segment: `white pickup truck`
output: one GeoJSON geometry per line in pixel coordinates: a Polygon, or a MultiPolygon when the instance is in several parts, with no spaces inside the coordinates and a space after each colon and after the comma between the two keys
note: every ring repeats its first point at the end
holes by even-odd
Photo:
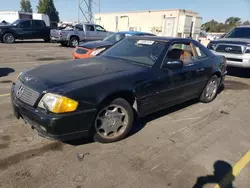
{"type": "Polygon", "coordinates": [[[246,68],[250,68],[250,27],[249,25],[247,26],[239,26],[235,28],[228,33],[222,38],[210,42],[207,47],[215,53],[213,54],[225,56],[227,60],[227,65],[233,67],[246,68]]]}
{"type": "Polygon", "coordinates": [[[62,46],[69,46],[74,47],[78,46],[80,42],[102,40],[114,32],[109,32],[105,30],[102,26],[94,24],[77,24],[71,29],[65,29],[61,30],[55,29],[51,29],[50,33],[51,39],[51,41],[61,43],[62,46]]]}

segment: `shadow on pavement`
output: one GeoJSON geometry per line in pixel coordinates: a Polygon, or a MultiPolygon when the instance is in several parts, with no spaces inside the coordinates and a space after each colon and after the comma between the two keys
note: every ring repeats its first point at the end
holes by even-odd
{"type": "Polygon", "coordinates": [[[5,68],[7,67],[3,68],[0,68],[0,77],[9,76],[7,75],[13,72],[15,72],[15,70],[11,68],[5,68]]]}
{"type": "Polygon", "coordinates": [[[149,115],[141,119],[138,119],[132,129],[128,137],[133,135],[137,133],[144,128],[146,124],[154,120],[164,116],[175,112],[185,108],[192,105],[196,104],[199,101],[196,99],[189,101],[172,107],[165,109],[155,113],[149,115]]]}
{"type": "Polygon", "coordinates": [[[233,170],[232,166],[228,163],[224,161],[219,160],[214,163],[214,174],[212,175],[210,175],[198,177],[196,183],[193,187],[194,188],[205,188],[205,185],[213,184],[217,184],[221,187],[219,188],[234,188],[233,186],[233,182],[235,179],[234,175],[233,174],[233,170]]]}
{"type": "Polygon", "coordinates": [[[250,78],[250,68],[243,68],[231,67],[227,67],[228,75],[231,76],[245,78],[250,78]]]}
{"type": "Polygon", "coordinates": [[[25,43],[29,44],[30,42],[30,44],[37,43],[49,43],[44,41],[45,40],[18,40],[14,42],[16,43],[14,44],[20,44],[25,43]]]}

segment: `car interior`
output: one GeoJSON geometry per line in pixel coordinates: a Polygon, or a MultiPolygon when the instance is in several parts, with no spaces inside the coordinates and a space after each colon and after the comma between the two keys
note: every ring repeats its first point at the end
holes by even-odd
{"type": "Polygon", "coordinates": [[[189,44],[177,43],[179,44],[175,43],[177,44],[171,45],[173,46],[169,48],[171,49],[169,50],[167,55],[168,59],[173,60],[181,60],[183,63],[185,65],[191,62],[193,58],[195,55],[194,51],[190,43],[189,44]]]}

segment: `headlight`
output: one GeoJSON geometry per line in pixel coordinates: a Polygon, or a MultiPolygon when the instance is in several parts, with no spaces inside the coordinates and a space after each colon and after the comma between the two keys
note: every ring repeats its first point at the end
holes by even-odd
{"type": "Polygon", "coordinates": [[[90,55],[93,56],[95,56],[107,48],[99,48],[101,49],[97,49],[93,51],[90,55]]]}
{"type": "Polygon", "coordinates": [[[54,113],[60,113],[71,112],[76,110],[78,105],[78,102],[66,97],[60,95],[48,93],[43,96],[38,105],[38,107],[42,108],[43,109],[47,110],[54,113]]]}

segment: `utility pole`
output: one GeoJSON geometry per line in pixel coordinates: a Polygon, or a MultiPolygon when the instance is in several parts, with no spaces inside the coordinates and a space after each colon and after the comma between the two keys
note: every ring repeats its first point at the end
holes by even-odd
{"type": "Polygon", "coordinates": [[[93,10],[95,4],[98,8],[99,13],[100,11],[100,0],[97,1],[99,1],[97,5],[94,0],[78,0],[78,23],[87,22],[92,23],[94,21],[93,18],[94,11],[93,10]]]}

